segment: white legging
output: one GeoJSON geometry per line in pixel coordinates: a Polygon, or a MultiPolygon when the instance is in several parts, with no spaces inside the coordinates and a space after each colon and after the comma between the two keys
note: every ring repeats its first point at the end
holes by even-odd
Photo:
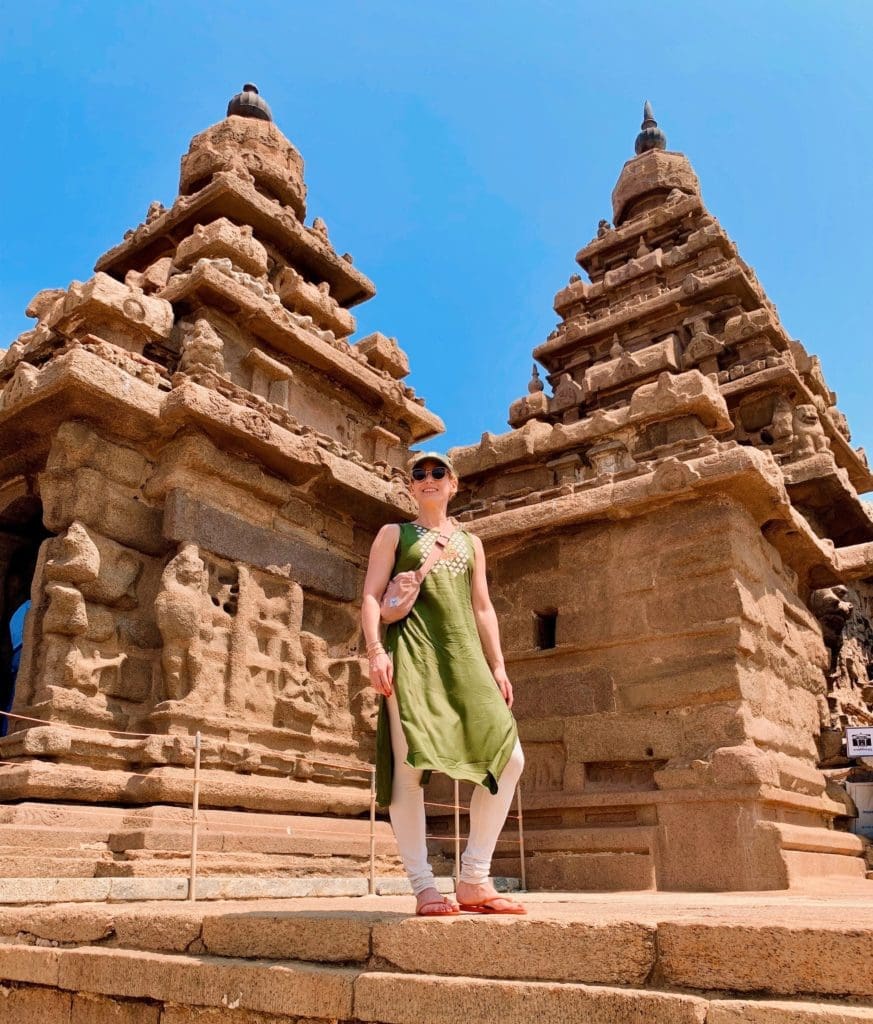
{"type": "MultiPolygon", "coordinates": [[[[424,793],[421,784],[422,771],[407,765],[408,747],[400,719],[396,696],[392,695],[387,701],[394,766],[391,800],[389,814],[400,854],[415,895],[434,885],[434,876],[427,857],[424,793]]],[[[524,756],[518,740],[499,780],[497,793],[493,795],[483,786],[477,785],[470,804],[470,826],[468,839],[462,858],[461,881],[474,884],[486,882],[490,873],[491,861],[498,838],[505,822],[518,780],[524,767],[524,756]]]]}

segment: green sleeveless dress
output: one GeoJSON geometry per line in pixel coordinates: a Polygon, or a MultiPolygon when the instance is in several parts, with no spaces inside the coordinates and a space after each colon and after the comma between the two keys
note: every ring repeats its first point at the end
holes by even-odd
{"type": "MultiPolygon", "coordinates": [[[[481,646],[472,607],[471,590],[475,550],[469,534],[456,529],[443,555],[422,583],[418,599],[407,617],[388,626],[385,645],[393,660],[395,693],[409,753],[407,763],[423,772],[422,784],[427,782],[433,769],[453,778],[484,785],[494,794],[501,774],[514,749],[517,738],[516,723],[495,682],[481,646]]],[[[408,523],[401,525],[393,573],[418,569],[437,539],[438,531],[408,523]]],[[[377,802],[382,807],[390,804],[393,766],[387,706],[382,698],[377,729],[377,802]]]]}

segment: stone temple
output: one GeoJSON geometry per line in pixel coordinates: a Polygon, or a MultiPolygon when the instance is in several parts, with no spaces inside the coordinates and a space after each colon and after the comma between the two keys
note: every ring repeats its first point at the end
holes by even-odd
{"type": "MultiPolygon", "coordinates": [[[[374,285],[332,243],[322,219],[307,225],[303,162],[252,85],[244,87],[220,122],[195,137],[182,160],[178,197],[169,208],[153,202],[143,223],[97,261],[94,277],[36,295],[27,309],[37,325],[12,343],[0,364],[0,551],[5,567],[3,657],[10,660],[6,621],[29,591],[31,599],[9,735],[0,741],[0,864],[7,875],[184,875],[195,732],[203,735],[201,803],[213,824],[202,842],[205,874],[356,873],[364,866],[375,709],[356,621],[367,551],[380,524],[414,515],[402,474],[409,451],[444,428],[405,383],[409,361],[394,339],[377,333],[353,343],[353,307],[374,295],[374,285]]],[[[582,270],[554,298],[559,325],[537,348],[529,391],[509,409],[510,430],[452,452],[462,480],[454,514],[485,541],[528,764],[523,785],[529,885],[547,889],[780,889],[817,875],[865,876],[861,839],[843,830],[847,801],[822,770],[841,760],[842,726],[873,723],[868,665],[873,658],[873,518],[859,497],[873,482],[815,358],[788,335],[754,273],[703,203],[697,178],[685,155],[670,150],[647,105],[643,129],[612,193],[613,217],[576,256],[582,270]]],[[[389,830],[382,824],[377,841],[382,873],[398,870],[389,830]]],[[[503,857],[494,869],[516,875],[518,862],[503,857]]]]}

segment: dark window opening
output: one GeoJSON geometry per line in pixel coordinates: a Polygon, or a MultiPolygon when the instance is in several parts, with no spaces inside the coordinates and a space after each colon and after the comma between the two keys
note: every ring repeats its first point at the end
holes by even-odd
{"type": "Polygon", "coordinates": [[[534,612],[534,646],[541,650],[552,649],[556,647],[557,610],[550,610],[539,612],[534,612]]]}

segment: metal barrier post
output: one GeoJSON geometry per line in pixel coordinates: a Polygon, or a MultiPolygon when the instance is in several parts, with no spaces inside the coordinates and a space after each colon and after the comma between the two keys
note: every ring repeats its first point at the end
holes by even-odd
{"type": "Polygon", "coordinates": [[[369,894],[375,894],[376,890],[375,881],[375,857],[376,837],[375,833],[376,815],[376,769],[371,770],[370,791],[370,814],[369,837],[369,894]]]}
{"type": "Polygon", "coordinates": [[[192,806],[191,854],[189,884],[187,899],[191,901],[196,900],[197,853],[198,845],[198,829],[201,753],[201,734],[199,730],[195,735],[194,754],[194,776],[192,806]]]}
{"type": "Polygon", "coordinates": [[[527,891],[526,882],[526,875],[525,852],[521,790],[520,784],[517,789],[518,830],[519,836],[520,864],[520,879],[522,891],[527,891]]]}
{"type": "Polygon", "coordinates": [[[456,891],[460,880],[461,865],[460,842],[460,819],[459,796],[459,783],[457,779],[454,782],[454,793],[455,849],[455,883],[456,891]]]}

